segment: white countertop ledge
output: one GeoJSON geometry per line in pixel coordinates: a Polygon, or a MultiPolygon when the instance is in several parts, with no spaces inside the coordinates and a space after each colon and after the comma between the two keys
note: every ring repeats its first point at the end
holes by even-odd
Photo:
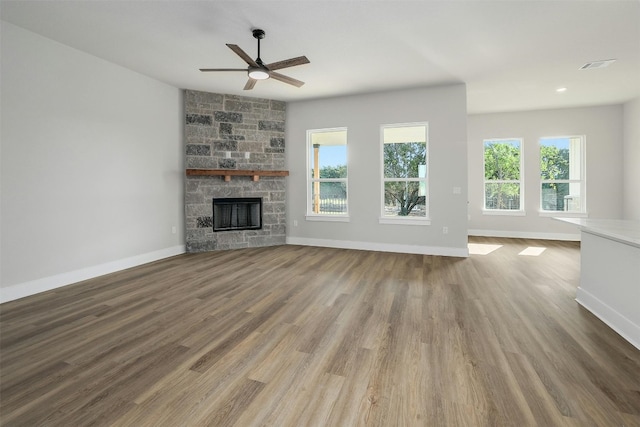
{"type": "Polygon", "coordinates": [[[609,219],[569,218],[571,217],[554,217],[555,220],[561,221],[576,225],[580,227],[582,231],[587,232],[633,246],[640,248],[640,221],[629,220],[609,219]]]}

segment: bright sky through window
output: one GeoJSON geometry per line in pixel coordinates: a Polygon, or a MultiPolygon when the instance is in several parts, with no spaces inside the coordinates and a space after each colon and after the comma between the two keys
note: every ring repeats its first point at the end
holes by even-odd
{"type": "Polygon", "coordinates": [[[559,138],[544,138],[544,145],[554,146],[560,149],[568,149],[569,145],[570,139],[566,137],[561,137],[559,138]]]}
{"type": "Polygon", "coordinates": [[[336,166],[344,165],[345,164],[347,145],[337,145],[335,146],[327,146],[323,147],[323,151],[322,155],[319,159],[319,163],[320,167],[331,166],[335,167],[336,166]]]}

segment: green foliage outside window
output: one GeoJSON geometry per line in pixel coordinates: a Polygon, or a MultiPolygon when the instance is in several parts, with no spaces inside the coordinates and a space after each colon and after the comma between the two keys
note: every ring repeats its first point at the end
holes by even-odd
{"type": "MultiPolygon", "coordinates": [[[[388,179],[399,178],[423,178],[426,171],[426,142],[409,142],[407,143],[385,143],[383,150],[384,177],[388,179]]],[[[418,207],[425,208],[426,196],[424,188],[420,181],[399,181],[387,180],[384,185],[385,205],[397,207],[397,216],[409,216],[418,207]]]]}
{"type": "Polygon", "coordinates": [[[505,142],[493,141],[487,141],[484,145],[484,165],[485,187],[485,209],[515,210],[520,209],[520,193],[521,159],[520,142],[515,140],[503,141],[505,142]]]}
{"type": "Polygon", "coordinates": [[[399,182],[387,181],[385,184],[385,205],[393,205],[398,206],[397,216],[409,216],[415,208],[419,206],[424,208],[425,200],[425,196],[420,194],[420,186],[418,182],[399,182]]]}
{"type": "Polygon", "coordinates": [[[570,161],[570,148],[562,148],[555,145],[541,143],[540,148],[540,177],[543,182],[541,187],[542,205],[543,210],[559,211],[570,210],[570,206],[566,206],[571,193],[571,186],[568,182],[571,177],[570,172],[571,168],[570,161]]]}
{"type": "Polygon", "coordinates": [[[385,178],[419,178],[419,166],[425,164],[426,154],[426,143],[412,142],[410,143],[388,143],[384,144],[384,174],[385,178]]]}
{"type": "Polygon", "coordinates": [[[520,148],[509,143],[490,142],[485,144],[484,156],[485,174],[485,180],[520,180],[520,148]]]}
{"type": "Polygon", "coordinates": [[[550,145],[541,145],[540,149],[541,175],[541,180],[565,180],[569,179],[569,149],[565,148],[560,148],[550,145]]]}
{"type": "MultiPolygon", "coordinates": [[[[321,198],[328,198],[343,199],[346,201],[347,190],[345,182],[323,182],[321,186],[321,198]]],[[[347,165],[339,165],[337,166],[324,166],[319,169],[319,178],[322,179],[343,178],[347,178],[347,165]]],[[[311,176],[313,177],[314,170],[311,168],[311,176]]]]}

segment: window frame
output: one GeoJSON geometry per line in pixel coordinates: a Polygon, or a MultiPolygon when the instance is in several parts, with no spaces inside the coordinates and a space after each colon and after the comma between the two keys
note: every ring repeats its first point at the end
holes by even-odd
{"type": "Polygon", "coordinates": [[[493,138],[483,139],[482,144],[482,168],[483,190],[483,202],[482,211],[483,215],[525,216],[525,200],[524,159],[524,138],[520,137],[512,137],[508,138],[493,138]],[[519,155],[520,159],[519,178],[518,180],[487,180],[485,174],[485,144],[488,142],[500,142],[503,141],[519,141],[519,155]],[[519,196],[519,209],[493,209],[487,208],[487,198],[486,185],[489,183],[517,183],[520,189],[519,196]]]}
{"type": "Polygon", "coordinates": [[[571,134],[573,135],[547,136],[538,137],[538,178],[539,182],[538,186],[539,196],[539,216],[546,216],[587,217],[586,192],[586,135],[571,134]],[[579,161],[580,173],[580,179],[573,179],[551,180],[547,179],[543,180],[541,177],[541,149],[543,140],[558,139],[573,139],[578,137],[580,141],[580,157],[579,161]],[[543,197],[542,186],[549,183],[572,184],[580,184],[580,211],[556,211],[543,209],[543,197]]]}
{"type": "Polygon", "coordinates": [[[380,211],[379,224],[386,224],[419,225],[430,225],[431,221],[430,216],[430,195],[429,178],[430,172],[429,161],[430,157],[429,146],[429,123],[426,121],[419,122],[397,123],[380,125],[380,194],[381,198],[380,203],[380,211]],[[384,168],[384,145],[385,147],[384,133],[385,129],[407,127],[417,127],[423,125],[425,133],[425,161],[426,171],[424,177],[410,178],[386,178],[384,168]],[[409,182],[424,182],[425,194],[425,217],[408,216],[404,217],[398,216],[385,216],[385,182],[398,182],[400,181],[409,182]]]}
{"type": "Polygon", "coordinates": [[[306,173],[307,177],[306,182],[306,209],[305,220],[310,221],[345,222],[350,222],[349,211],[349,196],[348,179],[349,173],[348,150],[348,131],[347,127],[334,127],[330,128],[307,129],[306,133],[306,173]],[[345,146],[346,148],[345,159],[347,171],[347,176],[344,178],[312,178],[309,173],[313,167],[311,163],[311,154],[313,149],[312,145],[312,135],[319,133],[340,132],[345,131],[345,146]],[[324,182],[344,182],[346,190],[346,212],[337,214],[329,213],[319,213],[313,212],[313,194],[312,187],[315,182],[321,183],[324,182]]]}

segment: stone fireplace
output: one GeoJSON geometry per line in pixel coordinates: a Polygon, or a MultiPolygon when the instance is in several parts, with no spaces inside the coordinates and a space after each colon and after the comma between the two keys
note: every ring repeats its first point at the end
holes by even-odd
{"type": "Polygon", "coordinates": [[[262,228],[262,198],[242,197],[240,198],[213,198],[213,231],[249,230],[258,230],[262,228]]]}
{"type": "MultiPolygon", "coordinates": [[[[270,171],[285,169],[285,102],[272,100],[186,90],[185,95],[185,139],[186,169],[200,169],[270,171]]],[[[186,244],[187,252],[194,252],[278,245],[285,244],[285,176],[246,176],[234,174],[230,176],[213,176],[187,175],[185,179],[185,200],[186,244]],[[242,230],[231,229],[214,231],[213,199],[249,198],[261,200],[261,227],[248,227],[242,230]]]]}

